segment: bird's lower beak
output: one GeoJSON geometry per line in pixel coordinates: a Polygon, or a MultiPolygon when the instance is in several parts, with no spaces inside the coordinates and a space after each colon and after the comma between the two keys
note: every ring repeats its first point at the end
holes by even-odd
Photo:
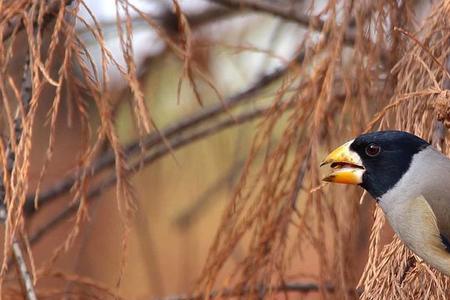
{"type": "Polygon", "coordinates": [[[358,154],[350,149],[350,146],[353,141],[349,141],[336,149],[329,154],[323,161],[320,166],[331,164],[332,172],[322,179],[324,181],[337,183],[350,184],[361,184],[363,180],[363,176],[365,169],[362,163],[361,159],[358,154]]]}

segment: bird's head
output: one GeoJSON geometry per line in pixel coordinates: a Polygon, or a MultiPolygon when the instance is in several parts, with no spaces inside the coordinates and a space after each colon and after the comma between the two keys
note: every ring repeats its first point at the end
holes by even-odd
{"type": "Polygon", "coordinates": [[[401,131],[378,131],[364,134],[344,144],[333,151],[327,156],[321,164],[321,166],[330,164],[333,171],[322,180],[330,182],[350,184],[355,184],[359,185],[365,189],[375,198],[379,198],[397,183],[409,168],[414,155],[429,146],[427,142],[412,134],[401,131]]]}

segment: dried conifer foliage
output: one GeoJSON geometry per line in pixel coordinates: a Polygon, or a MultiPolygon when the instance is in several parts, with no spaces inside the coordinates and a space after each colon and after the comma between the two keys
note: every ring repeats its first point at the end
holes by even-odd
{"type": "MultiPolygon", "coordinates": [[[[82,19],[78,13],[81,8],[91,12],[83,1],[0,1],[0,29],[2,41],[0,45],[0,88],[3,137],[0,155],[2,162],[2,187],[1,202],[5,203],[6,217],[1,274],[2,281],[8,273],[10,252],[18,247],[29,263],[32,283],[25,278],[23,284],[35,284],[40,278],[53,277],[96,287],[99,294],[116,295],[108,289],[80,277],[50,272],[51,265],[61,253],[72,247],[81,225],[86,217],[87,209],[89,168],[102,147],[108,146],[113,162],[113,170],[118,209],[123,223],[123,251],[122,270],[125,268],[130,219],[136,210],[129,180],[129,167],[124,155],[123,147],[119,142],[113,116],[114,104],[112,100],[106,68],[114,67],[123,75],[133,96],[130,104],[133,108],[135,122],[141,137],[154,130],[138,79],[132,52],[130,11],[138,10],[126,1],[116,1],[121,45],[125,66],[118,63],[107,49],[102,31],[92,13],[89,20],[82,19]],[[28,236],[25,229],[24,207],[28,205],[30,212],[39,208],[39,197],[32,197],[29,189],[31,152],[34,140],[33,129],[43,120],[36,117],[43,106],[47,109],[45,121],[49,128],[48,147],[37,185],[32,194],[39,195],[41,181],[53,156],[57,126],[62,104],[66,107],[64,116],[69,124],[81,124],[83,135],[83,145],[73,159],[77,169],[68,189],[72,190],[74,202],[72,210],[76,215],[74,225],[61,245],[47,258],[48,262],[37,269],[34,265],[28,236]],[[75,23],[85,24],[99,46],[101,54],[101,65],[98,69],[75,29],[75,23]],[[98,120],[99,125],[93,128],[91,119],[98,120]]],[[[28,299],[35,299],[32,292],[24,292],[28,299]]],[[[15,287],[10,293],[20,296],[15,287]]],[[[149,19],[150,26],[157,26],[149,19]]],[[[119,283],[122,276],[122,272],[118,276],[119,283]]]]}
{"type": "MultiPolygon", "coordinates": [[[[410,131],[431,141],[445,153],[449,154],[447,127],[450,123],[449,91],[450,83],[450,4],[449,0],[435,1],[422,27],[417,28],[415,12],[420,4],[413,1],[354,1],[348,0],[304,1],[305,14],[293,13],[288,4],[296,1],[211,0],[217,10],[207,17],[220,18],[231,13],[248,11],[275,16],[283,22],[293,22],[305,27],[304,37],[297,47],[294,58],[247,89],[228,98],[224,97],[202,65],[196,41],[195,24],[185,12],[177,0],[170,2],[170,22],[161,22],[135,7],[130,0],[115,0],[117,15],[116,24],[123,62],[118,62],[106,45],[104,32],[87,4],[81,0],[32,1],[28,0],[0,1],[0,85],[2,142],[0,146],[1,171],[0,198],[0,217],[4,222],[3,256],[0,277],[2,295],[9,298],[55,297],[65,291],[40,289],[41,279],[50,278],[91,290],[93,298],[128,298],[117,291],[125,273],[133,217],[139,208],[129,178],[145,166],[183,146],[226,128],[259,118],[241,176],[225,209],[197,284],[194,296],[179,299],[218,297],[267,298],[287,298],[314,292],[322,298],[347,299],[446,299],[450,284],[444,276],[420,261],[397,238],[386,243],[382,235],[387,231],[380,209],[369,210],[371,230],[364,230],[367,220],[359,217],[364,210],[360,207],[361,189],[322,185],[319,164],[327,150],[365,131],[392,128],[410,131]],[[133,19],[137,16],[144,20],[181,64],[177,93],[180,100],[184,84],[188,85],[200,107],[206,104],[202,90],[207,87],[217,100],[217,104],[165,128],[157,128],[141,84],[145,74],[138,73],[133,46],[133,19]],[[85,277],[66,273],[53,269],[55,261],[73,247],[89,212],[89,202],[111,186],[115,187],[116,206],[122,226],[120,270],[114,287],[110,287],[85,277]],[[75,171],[48,190],[40,187],[55,153],[58,122],[62,117],[69,124],[79,124],[83,140],[74,159],[75,171]],[[108,72],[112,68],[116,69],[124,80],[137,140],[127,145],[120,141],[115,116],[118,103],[112,92],[108,72]],[[49,254],[44,263],[35,266],[32,245],[54,226],[75,215],[63,242],[49,254]],[[31,186],[30,166],[36,127],[43,121],[38,116],[43,109],[49,131],[46,152],[36,185],[31,186]],[[72,200],[55,219],[30,234],[26,226],[42,206],[63,194],[70,194],[72,200]],[[274,81],[278,85],[269,105],[238,113],[233,109],[274,81]],[[101,64],[96,63],[76,28],[76,24],[83,24],[98,46],[101,64]],[[25,258],[27,271],[16,276],[8,268],[21,253],[25,258]],[[243,250],[237,262],[232,258],[238,247],[243,250]],[[359,241],[362,234],[367,242],[362,251],[359,241]],[[20,290],[19,282],[37,290],[20,290]],[[87,12],[87,18],[79,17],[81,8],[87,12]]],[[[275,56],[269,51],[241,44],[235,51],[253,51],[275,56]]],[[[208,21],[204,18],[197,18],[198,23],[208,21]]]]}
{"type": "Polygon", "coordinates": [[[211,250],[201,281],[201,291],[206,294],[224,283],[237,294],[242,290],[254,297],[280,295],[280,286],[286,296],[297,289],[287,284],[293,279],[316,278],[321,282],[317,287],[324,298],[403,299],[435,298],[444,300],[449,291],[446,278],[422,263],[397,240],[384,246],[381,237],[384,219],[380,210],[375,210],[367,264],[358,285],[355,271],[357,260],[354,240],[358,232],[358,195],[338,187],[321,186],[318,165],[326,150],[364,131],[388,128],[406,130],[430,140],[447,152],[446,127],[448,123],[448,68],[446,64],[449,51],[449,32],[450,2],[436,3],[420,31],[414,26],[411,3],[400,1],[329,1],[319,17],[323,24],[317,25],[316,19],[310,20],[310,29],[321,31],[321,37],[311,36],[299,50],[304,56],[279,90],[280,99],[285,89],[295,86],[298,90],[287,120],[281,120],[279,107],[267,114],[259,124],[245,170],[223,217],[220,229],[211,250]],[[247,250],[245,256],[231,274],[221,274],[238,243],[244,243],[247,250]],[[303,261],[319,260],[320,270],[297,272],[292,267],[298,259],[303,261]],[[276,145],[269,144],[271,133],[280,122],[283,127],[283,139],[276,145]],[[256,168],[255,153],[265,152],[263,165],[256,168]],[[287,243],[293,239],[297,243],[287,243]]]}

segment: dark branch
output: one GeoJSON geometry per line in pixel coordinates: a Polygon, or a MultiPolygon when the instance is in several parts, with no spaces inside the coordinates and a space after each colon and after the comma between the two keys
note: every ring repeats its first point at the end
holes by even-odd
{"type": "Polygon", "coordinates": [[[289,5],[282,5],[274,3],[270,3],[269,1],[240,0],[239,0],[208,0],[211,2],[224,6],[235,9],[245,9],[252,10],[258,12],[267,13],[288,20],[293,21],[305,26],[314,25],[318,28],[322,28],[323,22],[318,18],[312,17],[299,13],[295,10],[289,5]]]}
{"type": "Polygon", "coordinates": [[[171,296],[158,299],[161,300],[198,300],[203,299],[222,298],[226,298],[248,296],[255,294],[259,295],[269,293],[303,293],[318,292],[321,288],[328,292],[334,292],[334,288],[331,284],[326,284],[322,286],[316,283],[304,283],[300,282],[298,283],[287,283],[282,285],[269,287],[249,288],[245,288],[241,290],[223,289],[225,290],[211,292],[209,295],[200,294],[194,295],[181,295],[171,296]]]}
{"type": "MultiPolygon", "coordinates": [[[[227,7],[214,7],[204,11],[188,13],[187,12],[186,17],[191,29],[195,29],[204,25],[207,24],[218,21],[236,13],[236,11],[228,9],[227,7]]],[[[177,34],[179,29],[179,19],[173,11],[171,7],[167,7],[159,14],[149,13],[146,16],[157,23],[166,31],[171,34],[177,34]]],[[[117,27],[117,20],[106,20],[99,23],[102,29],[115,28],[117,27]]],[[[144,24],[149,24],[140,14],[135,16],[131,17],[132,22],[137,25],[144,24]]],[[[89,28],[83,28],[78,31],[79,34],[90,33],[89,28]]]]}
{"type": "MultiPolygon", "coordinates": [[[[176,150],[180,148],[219,132],[228,128],[233,127],[248,122],[264,115],[271,107],[266,107],[255,109],[249,112],[244,112],[238,115],[233,118],[229,118],[211,126],[197,130],[197,131],[188,135],[182,135],[174,137],[170,141],[172,150],[176,150]]],[[[50,230],[65,220],[77,211],[80,201],[78,200],[59,213],[45,224],[32,235],[30,239],[30,244],[35,244],[50,230]]],[[[141,160],[134,161],[130,168],[130,176],[140,170],[142,165],[149,165],[162,157],[170,153],[170,150],[165,145],[161,145],[152,152],[148,154],[141,160]]],[[[113,186],[117,180],[116,173],[112,172],[108,177],[94,187],[89,190],[87,194],[87,199],[89,202],[94,200],[107,188],[113,186]]],[[[283,103],[282,105],[290,106],[293,102],[288,103],[283,103]]]]}
{"type": "Polygon", "coordinates": [[[311,150],[309,150],[305,157],[304,156],[303,161],[298,171],[295,182],[295,187],[292,194],[291,195],[291,206],[295,211],[299,211],[297,209],[297,204],[296,206],[298,196],[303,186],[303,183],[306,172],[308,168],[309,163],[310,153],[311,150]]]}
{"type": "MultiPolygon", "coordinates": [[[[211,2],[225,6],[235,9],[247,9],[258,12],[265,13],[282,18],[286,20],[293,21],[301,25],[310,27],[315,30],[319,31],[323,29],[324,23],[319,17],[307,15],[300,13],[294,9],[289,5],[283,5],[272,3],[268,1],[242,0],[208,0],[211,2]]],[[[353,45],[355,42],[355,35],[351,31],[347,31],[344,36],[344,42],[353,45]]]]}

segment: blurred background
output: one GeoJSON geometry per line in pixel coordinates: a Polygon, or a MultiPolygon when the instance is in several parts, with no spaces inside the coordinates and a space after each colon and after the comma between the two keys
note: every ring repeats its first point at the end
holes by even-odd
{"type": "MultiPolygon", "coordinates": [[[[318,165],[327,151],[368,129],[389,128],[409,130],[428,138],[433,135],[433,124],[443,127],[443,120],[427,114],[411,118],[412,107],[400,107],[389,114],[382,109],[414,87],[401,85],[410,64],[403,60],[418,45],[394,28],[401,28],[426,38],[429,30],[446,26],[447,1],[381,1],[209,0],[147,1],[129,0],[51,1],[2,1],[2,92],[3,97],[2,124],[7,137],[21,96],[13,88],[22,84],[24,58],[31,56],[33,92],[29,114],[23,116],[24,140],[29,140],[30,148],[18,143],[16,167],[27,187],[19,194],[12,184],[12,196],[24,202],[23,223],[25,245],[30,244],[27,258],[40,298],[72,299],[156,299],[179,295],[220,293],[231,296],[357,299],[363,291],[356,289],[369,257],[377,257],[368,244],[384,245],[392,240],[392,231],[379,220],[376,241],[370,239],[375,203],[357,187],[323,186],[318,165]],[[17,167],[29,162],[29,169],[17,167]]],[[[13,267],[3,281],[9,289],[6,296],[20,299],[22,293],[13,267]]],[[[435,66],[425,50],[410,55],[420,56],[441,84],[443,71],[435,66]]],[[[433,34],[425,44],[431,47],[434,37],[445,45],[447,31],[436,38],[433,34]]],[[[437,46],[431,50],[441,60],[448,55],[437,46]]],[[[433,79],[426,80],[418,88],[425,88],[433,79]]]]}

